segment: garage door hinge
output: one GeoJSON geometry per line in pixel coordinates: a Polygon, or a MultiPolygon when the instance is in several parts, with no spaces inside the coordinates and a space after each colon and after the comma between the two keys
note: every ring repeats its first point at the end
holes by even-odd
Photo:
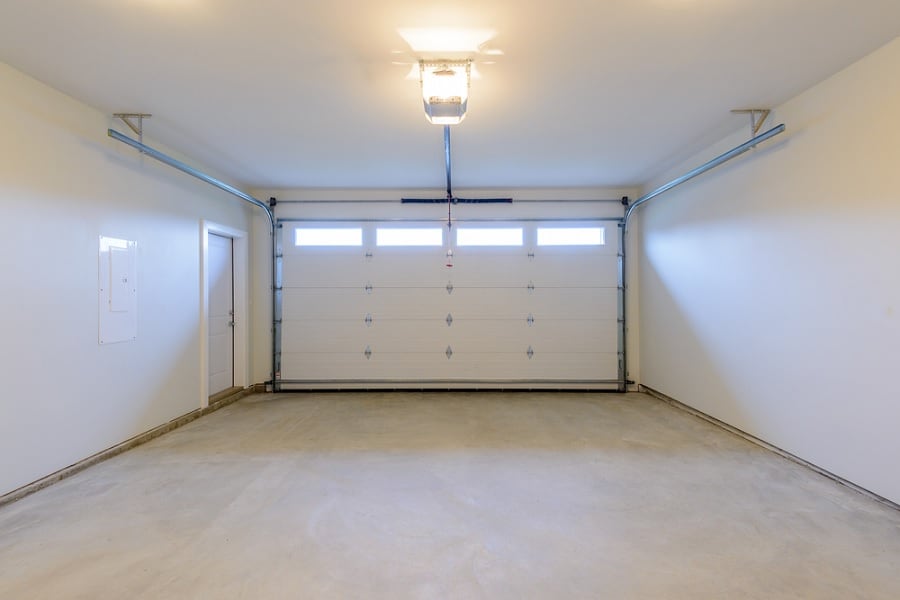
{"type": "Polygon", "coordinates": [[[529,293],[533,292],[535,290],[535,286],[533,282],[531,281],[530,281],[527,286],[527,291],[528,289],[529,293]]]}
{"type": "Polygon", "coordinates": [[[448,282],[446,288],[448,295],[451,294],[452,294],[454,287],[452,283],[453,282],[448,282]]]}
{"type": "Polygon", "coordinates": [[[367,314],[364,320],[367,326],[371,327],[373,323],[373,318],[371,314],[367,314]]]}
{"type": "Polygon", "coordinates": [[[372,355],[372,351],[370,347],[371,346],[367,346],[364,352],[364,354],[367,360],[369,360],[371,357],[372,355]]]}
{"type": "Polygon", "coordinates": [[[448,345],[447,349],[446,349],[445,353],[449,361],[453,354],[452,348],[448,345]]]}
{"type": "Polygon", "coordinates": [[[371,294],[373,290],[373,287],[371,283],[367,283],[365,287],[365,289],[366,293],[371,294]]]}
{"type": "Polygon", "coordinates": [[[446,322],[448,327],[452,326],[453,320],[452,314],[448,313],[448,314],[445,320],[446,322]]]}
{"type": "Polygon", "coordinates": [[[534,351],[532,346],[529,346],[526,353],[529,359],[529,360],[533,358],[534,355],[534,351]]]}
{"type": "Polygon", "coordinates": [[[533,314],[529,314],[526,320],[528,325],[529,326],[533,326],[533,325],[535,321],[533,314]]]}

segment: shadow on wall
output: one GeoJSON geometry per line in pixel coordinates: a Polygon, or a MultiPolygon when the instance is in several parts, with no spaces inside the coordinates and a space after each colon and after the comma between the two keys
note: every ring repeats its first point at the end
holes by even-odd
{"type": "Polygon", "coordinates": [[[152,376],[145,379],[142,412],[134,412],[132,428],[141,433],[171,420],[200,408],[199,337],[199,326],[178,332],[167,332],[167,344],[173,349],[158,357],[152,373],[165,373],[167,377],[161,378],[152,376]],[[191,373],[195,373],[196,377],[191,377],[191,373]],[[191,384],[185,385],[186,379],[191,384]]]}
{"type": "MultiPolygon", "coordinates": [[[[675,242],[671,238],[689,239],[685,233],[674,229],[664,232],[645,237],[646,259],[641,266],[641,342],[642,384],[726,421],[740,423],[752,422],[751,416],[744,411],[746,404],[736,399],[741,397],[740,385],[735,384],[743,374],[732,366],[734,347],[741,347],[744,354],[750,351],[755,341],[729,335],[722,331],[722,324],[711,316],[709,305],[722,304],[716,288],[730,282],[710,282],[702,268],[703,261],[691,255],[703,251],[698,246],[675,242]],[[699,292],[707,301],[703,304],[696,302],[696,296],[678,296],[677,292],[686,288],[699,292]],[[674,285],[660,273],[684,275],[686,269],[688,274],[674,285]],[[704,389],[704,398],[697,398],[695,391],[698,387],[704,389]],[[666,341],[660,344],[653,340],[663,334],[666,341]],[[682,266],[676,269],[669,265],[674,262],[682,266]]],[[[732,318],[740,318],[738,311],[732,311],[732,318]]],[[[764,377],[764,373],[758,371],[757,376],[764,377]]]]}

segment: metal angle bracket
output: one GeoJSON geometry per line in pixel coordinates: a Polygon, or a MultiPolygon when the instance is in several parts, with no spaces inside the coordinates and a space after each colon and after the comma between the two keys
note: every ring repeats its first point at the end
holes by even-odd
{"type": "Polygon", "coordinates": [[[144,113],[114,113],[113,117],[120,119],[124,123],[137,135],[140,143],[143,143],[143,119],[152,117],[152,114],[144,113]],[[137,119],[136,123],[132,120],[137,119]]]}
{"type": "Polygon", "coordinates": [[[750,115],[752,138],[758,135],[761,129],[771,112],[771,109],[760,109],[737,109],[730,111],[734,114],[748,114],[750,115]]]}

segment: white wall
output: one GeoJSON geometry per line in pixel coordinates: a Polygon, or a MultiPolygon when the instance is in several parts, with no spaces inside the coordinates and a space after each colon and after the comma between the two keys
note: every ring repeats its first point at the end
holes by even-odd
{"type": "Polygon", "coordinates": [[[244,203],[162,165],[105,135],[113,119],[41,84],[10,67],[0,64],[0,273],[0,382],[0,495],[35,480],[200,406],[199,304],[200,224],[202,218],[245,231],[250,225],[249,209],[244,203]],[[138,241],[138,341],[102,346],[98,345],[98,238],[102,235],[138,241]]]}
{"type": "MultiPolygon", "coordinates": [[[[661,197],[641,211],[640,287],[642,383],[748,432],[896,502],[900,502],[900,406],[894,380],[900,366],[900,77],[900,38],[776,109],[772,123],[785,122],[789,131],[756,150],[661,197]]],[[[746,128],[671,172],[676,175],[749,138],[746,128]]]]}

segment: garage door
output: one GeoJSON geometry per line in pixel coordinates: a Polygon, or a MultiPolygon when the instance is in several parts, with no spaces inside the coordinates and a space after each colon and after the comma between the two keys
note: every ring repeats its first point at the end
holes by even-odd
{"type": "Polygon", "coordinates": [[[450,229],[445,223],[380,221],[305,221],[282,223],[282,280],[281,389],[320,387],[616,387],[621,383],[619,303],[619,229],[616,220],[565,221],[456,222],[450,229]]]}

